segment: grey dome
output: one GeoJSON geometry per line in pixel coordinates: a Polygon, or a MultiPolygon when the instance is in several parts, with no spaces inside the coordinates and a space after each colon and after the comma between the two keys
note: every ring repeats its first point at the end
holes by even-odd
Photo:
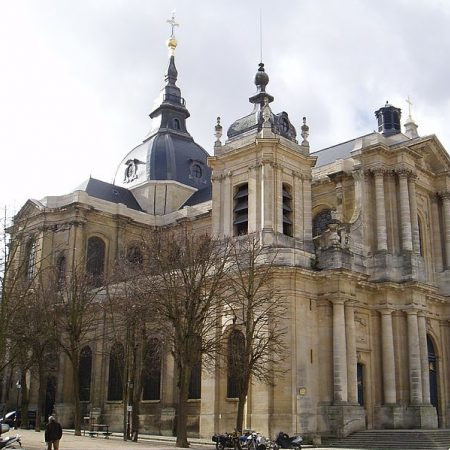
{"type": "Polygon", "coordinates": [[[157,133],[133,149],[122,161],[117,170],[114,184],[130,188],[149,180],[173,180],[200,189],[211,183],[211,171],[206,162],[208,153],[189,136],[167,131],[157,133]]]}
{"type": "MultiPolygon", "coordinates": [[[[186,128],[186,120],[190,115],[185,105],[185,101],[179,88],[176,84],[178,73],[176,69],[174,56],[172,54],[165,78],[166,84],[161,93],[161,101],[150,114],[153,121],[153,129],[144,142],[136,147],[121,161],[115,175],[114,184],[129,188],[134,187],[148,181],[176,181],[210,193],[211,177],[211,171],[207,164],[208,153],[194,141],[186,128]]],[[[202,194],[195,197],[205,199],[207,196],[202,194]]]]}

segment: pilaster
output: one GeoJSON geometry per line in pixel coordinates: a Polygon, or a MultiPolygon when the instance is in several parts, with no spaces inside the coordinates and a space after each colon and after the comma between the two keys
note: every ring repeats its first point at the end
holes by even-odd
{"type": "Polygon", "coordinates": [[[346,342],[345,319],[345,315],[344,306],[345,300],[341,299],[336,299],[332,301],[333,307],[333,368],[334,404],[340,404],[348,401],[348,393],[347,386],[348,382],[347,377],[347,357],[346,342]]]}
{"type": "Polygon", "coordinates": [[[377,251],[387,251],[387,236],[386,217],[384,185],[384,179],[385,169],[378,168],[373,170],[375,182],[376,216],[376,225],[377,247],[377,251]]]}
{"type": "Polygon", "coordinates": [[[400,197],[400,211],[401,225],[402,245],[402,249],[408,251],[412,251],[412,242],[411,219],[410,202],[409,198],[408,183],[408,177],[410,172],[406,170],[398,170],[400,197]]]}
{"type": "Polygon", "coordinates": [[[407,318],[408,342],[409,381],[410,395],[410,405],[421,405],[423,400],[422,389],[422,384],[421,361],[419,337],[417,310],[413,309],[406,310],[407,318]]]}

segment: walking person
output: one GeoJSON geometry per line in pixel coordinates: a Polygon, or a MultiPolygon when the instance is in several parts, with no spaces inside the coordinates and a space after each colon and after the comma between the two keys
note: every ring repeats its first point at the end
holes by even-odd
{"type": "Polygon", "coordinates": [[[45,430],[45,441],[47,444],[47,450],[52,450],[52,445],[54,450],[59,450],[59,442],[62,436],[62,428],[60,424],[56,420],[55,416],[49,416],[48,423],[45,430]]]}

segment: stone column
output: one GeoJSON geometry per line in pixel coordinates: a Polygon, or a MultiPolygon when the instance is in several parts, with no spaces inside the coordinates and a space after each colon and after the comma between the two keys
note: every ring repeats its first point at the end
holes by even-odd
{"type": "Polygon", "coordinates": [[[412,251],[412,242],[411,219],[410,206],[408,186],[408,178],[409,172],[404,170],[398,171],[400,190],[400,212],[401,224],[402,246],[402,250],[412,251]]]}
{"type": "Polygon", "coordinates": [[[347,391],[347,369],[346,340],[345,323],[344,300],[340,299],[333,300],[333,363],[334,397],[334,402],[337,403],[347,402],[348,398],[347,391]]]}
{"type": "Polygon", "coordinates": [[[431,195],[431,208],[432,226],[433,240],[432,238],[434,253],[434,263],[436,272],[441,272],[443,269],[443,261],[442,248],[440,222],[439,214],[438,195],[431,195]]]}
{"type": "Polygon", "coordinates": [[[375,185],[376,213],[376,225],[377,247],[377,251],[387,251],[387,236],[386,217],[384,185],[384,169],[376,169],[372,172],[374,173],[375,185]]]}
{"type": "Polygon", "coordinates": [[[262,224],[263,230],[273,230],[273,222],[274,194],[274,177],[272,163],[269,161],[264,161],[262,169],[262,178],[261,182],[262,186],[261,204],[262,214],[262,224]]]}
{"type": "Polygon", "coordinates": [[[346,301],[345,308],[345,317],[346,339],[347,363],[348,398],[348,402],[352,404],[356,404],[358,399],[357,396],[357,360],[356,347],[355,330],[354,311],[354,307],[352,303],[346,301]]]}
{"type": "Polygon", "coordinates": [[[384,404],[395,404],[397,400],[396,397],[396,388],[395,365],[393,333],[392,318],[392,310],[387,308],[380,311],[381,317],[382,356],[383,382],[384,404]]]}
{"type": "Polygon", "coordinates": [[[255,232],[257,229],[257,216],[256,212],[257,202],[257,188],[258,190],[257,181],[256,166],[249,166],[248,169],[249,176],[248,181],[248,234],[255,232]]]}
{"type": "Polygon", "coordinates": [[[407,318],[408,340],[409,373],[410,397],[410,404],[417,405],[422,403],[422,379],[421,366],[420,351],[417,310],[406,310],[407,318]]]}
{"type": "Polygon", "coordinates": [[[294,179],[293,187],[294,209],[294,237],[299,239],[303,239],[303,224],[304,220],[303,199],[303,185],[300,173],[296,172],[293,175],[293,181],[294,179]]]}
{"type": "Polygon", "coordinates": [[[450,192],[448,191],[440,194],[442,198],[443,206],[444,228],[444,238],[446,254],[446,269],[449,270],[450,268],[450,192]]]}
{"type": "Polygon", "coordinates": [[[308,242],[312,242],[312,204],[311,183],[312,177],[309,175],[303,175],[303,204],[304,226],[304,241],[308,242]]]}
{"type": "Polygon", "coordinates": [[[275,231],[281,234],[283,233],[283,208],[282,185],[282,180],[283,176],[281,167],[277,163],[274,166],[274,172],[275,206],[276,227],[275,231]]]}
{"type": "Polygon", "coordinates": [[[214,174],[211,178],[212,184],[212,197],[213,213],[214,215],[212,219],[212,233],[214,237],[223,237],[223,221],[221,220],[223,212],[222,209],[222,199],[223,195],[222,186],[222,177],[214,174]]]}
{"type": "Polygon", "coordinates": [[[428,355],[427,341],[426,326],[426,319],[424,311],[419,311],[418,314],[419,341],[420,351],[421,366],[422,386],[422,396],[424,404],[430,404],[430,389],[429,378],[428,355]]]}
{"type": "Polygon", "coordinates": [[[410,205],[411,221],[412,239],[413,249],[416,254],[420,254],[420,247],[419,228],[417,207],[416,188],[416,181],[417,175],[413,174],[408,178],[410,205]]]}

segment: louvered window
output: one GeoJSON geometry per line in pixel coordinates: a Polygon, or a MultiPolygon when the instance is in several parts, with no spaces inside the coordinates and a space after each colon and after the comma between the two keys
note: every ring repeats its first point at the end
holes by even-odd
{"type": "Polygon", "coordinates": [[[234,228],[234,235],[236,236],[243,235],[248,233],[248,184],[246,183],[237,187],[234,196],[234,218],[233,222],[234,228]]]}
{"type": "Polygon", "coordinates": [[[282,184],[282,197],[283,219],[283,234],[288,236],[292,236],[293,234],[292,218],[293,214],[292,203],[292,192],[291,187],[287,184],[282,184]]]}

